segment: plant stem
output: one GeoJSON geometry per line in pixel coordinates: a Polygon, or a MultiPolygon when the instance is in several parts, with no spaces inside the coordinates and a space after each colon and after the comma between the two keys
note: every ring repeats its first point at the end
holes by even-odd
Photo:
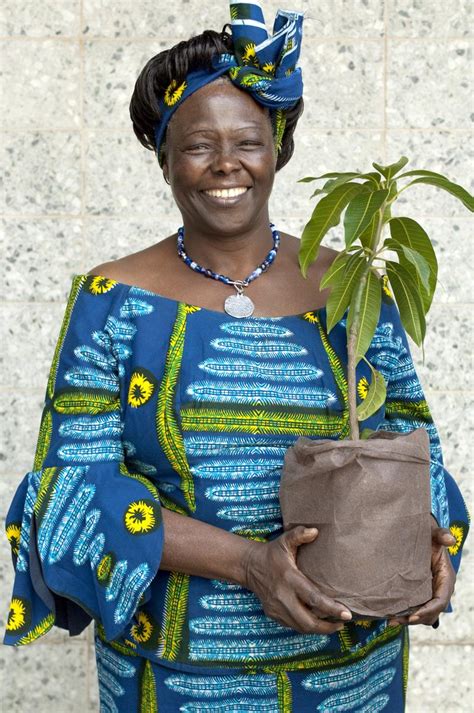
{"type": "Polygon", "coordinates": [[[373,261],[377,254],[377,250],[381,239],[383,227],[383,219],[386,203],[384,202],[379,210],[379,220],[371,249],[372,253],[367,260],[367,267],[351,299],[350,309],[351,313],[351,325],[349,330],[347,343],[348,349],[348,371],[347,375],[348,385],[348,403],[350,434],[352,441],[360,441],[359,424],[357,415],[356,382],[356,368],[357,364],[356,353],[357,338],[360,328],[360,308],[362,296],[373,261]]]}

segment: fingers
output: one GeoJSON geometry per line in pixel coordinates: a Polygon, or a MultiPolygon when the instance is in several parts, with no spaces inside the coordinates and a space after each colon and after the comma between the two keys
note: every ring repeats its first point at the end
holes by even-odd
{"type": "Polygon", "coordinates": [[[436,527],[432,529],[432,540],[433,544],[442,545],[448,547],[453,545],[456,543],[456,539],[448,528],[442,528],[436,527]]]}
{"type": "Polygon", "coordinates": [[[418,624],[431,625],[435,624],[438,619],[440,614],[445,611],[453,593],[456,576],[449,556],[445,550],[441,549],[435,556],[432,568],[433,570],[433,594],[432,599],[422,606],[414,613],[408,616],[398,617],[391,617],[388,622],[389,625],[402,624],[414,625],[418,624]]]}
{"type": "Polygon", "coordinates": [[[296,597],[293,597],[287,600],[287,606],[285,607],[284,616],[280,615],[277,620],[285,626],[289,626],[301,633],[312,633],[329,635],[341,630],[345,627],[343,622],[330,622],[320,618],[311,611],[296,597]]]}
{"type": "Polygon", "coordinates": [[[308,528],[302,525],[297,526],[292,528],[285,532],[281,537],[292,548],[296,548],[300,545],[314,540],[317,536],[319,534],[317,528],[308,528]]]}
{"type": "Polygon", "coordinates": [[[347,621],[352,620],[352,614],[344,605],[329,597],[320,592],[312,582],[302,574],[297,576],[295,584],[296,593],[300,598],[314,613],[317,616],[324,619],[331,618],[340,619],[347,621]]]}

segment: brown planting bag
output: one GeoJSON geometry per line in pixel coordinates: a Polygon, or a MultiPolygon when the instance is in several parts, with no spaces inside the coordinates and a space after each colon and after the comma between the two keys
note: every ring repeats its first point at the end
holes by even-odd
{"type": "Polygon", "coordinates": [[[322,592],[342,603],[354,613],[366,617],[383,618],[415,608],[432,598],[431,551],[430,447],[427,430],[420,428],[407,434],[379,431],[364,440],[315,440],[302,436],[286,451],[279,494],[285,530],[299,524],[318,528],[319,534],[315,541],[298,547],[297,564],[300,570],[319,587],[322,592]]]}

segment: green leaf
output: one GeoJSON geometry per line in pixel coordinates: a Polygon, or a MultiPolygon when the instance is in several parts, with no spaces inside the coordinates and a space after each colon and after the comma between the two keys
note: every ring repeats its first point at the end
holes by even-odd
{"type": "Polygon", "coordinates": [[[341,279],[348,261],[351,256],[344,252],[338,255],[324,274],[319,285],[320,290],[325,288],[341,279]]]}
{"type": "Polygon", "coordinates": [[[441,174],[435,172],[424,170],[413,170],[399,175],[398,179],[408,176],[416,175],[423,176],[407,184],[404,188],[419,183],[425,183],[443,189],[457,198],[472,212],[474,212],[474,197],[465,189],[459,185],[451,181],[441,174]]]}
{"type": "Polygon", "coordinates": [[[366,248],[373,250],[374,243],[378,225],[378,215],[376,212],[373,216],[371,221],[367,227],[359,236],[360,243],[366,248]]]}
{"type": "Polygon", "coordinates": [[[371,179],[357,185],[364,185],[368,186],[370,190],[373,190],[379,186],[378,180],[379,176],[376,172],[366,173],[367,174],[355,173],[350,173],[342,175],[337,178],[328,180],[322,187],[315,190],[310,197],[310,199],[317,195],[324,193],[328,194],[340,185],[346,184],[354,178],[367,178],[371,179]]]}
{"type": "Polygon", "coordinates": [[[386,383],[382,374],[371,366],[372,372],[372,378],[366,398],[358,405],[356,410],[358,420],[361,421],[365,420],[375,413],[384,403],[386,399],[386,383]]]}
{"type": "MultiPolygon", "coordinates": [[[[429,294],[430,290],[429,282],[431,269],[426,259],[418,252],[407,246],[400,243],[396,240],[392,239],[387,239],[384,244],[384,247],[397,252],[398,256],[402,258],[401,264],[407,269],[405,265],[410,264],[408,269],[414,282],[417,283],[417,275],[419,276],[424,292],[429,294]],[[412,272],[414,267],[416,272],[412,272]],[[402,260],[404,256],[406,259],[402,260]]],[[[419,295],[423,297],[422,293],[419,295]]]]}
{"type": "Polygon", "coordinates": [[[369,438],[374,432],[375,434],[377,430],[366,427],[361,431],[360,436],[360,440],[365,440],[369,438]]]}
{"type": "Polygon", "coordinates": [[[339,223],[341,214],[348,202],[355,196],[367,189],[359,184],[351,184],[340,186],[319,201],[316,206],[308,223],[305,226],[301,238],[299,253],[299,261],[301,272],[306,278],[309,265],[316,259],[322,239],[331,227],[335,226],[339,223]]]}
{"type": "Polygon", "coordinates": [[[398,161],[387,166],[383,166],[374,162],[372,164],[388,181],[400,170],[407,164],[409,160],[406,156],[402,156],[398,161]]]}
{"type": "Polygon", "coordinates": [[[340,281],[333,285],[331,291],[326,307],[327,321],[327,331],[329,332],[342,317],[346,309],[350,302],[353,291],[355,287],[363,276],[364,272],[367,268],[367,261],[359,255],[356,254],[351,256],[345,268],[345,272],[340,281]]]}
{"type": "MultiPolygon", "coordinates": [[[[363,289],[359,306],[359,311],[357,335],[355,347],[356,365],[367,351],[373,338],[380,315],[381,303],[381,294],[382,286],[381,281],[374,271],[370,269],[363,289]]],[[[347,322],[347,333],[349,338],[349,332],[352,326],[354,317],[353,312],[353,304],[351,304],[347,322]]]]}
{"type": "Polygon", "coordinates": [[[346,247],[349,247],[370,224],[375,213],[377,212],[388,195],[389,190],[379,190],[363,193],[357,196],[350,201],[347,207],[344,220],[345,238],[346,247]]]}
{"type": "Polygon", "coordinates": [[[401,320],[406,331],[412,338],[418,346],[421,346],[426,332],[426,326],[423,305],[416,285],[407,270],[401,265],[395,262],[387,261],[386,268],[392,290],[394,294],[400,313],[401,320]]]}
{"type": "MultiPolygon", "coordinates": [[[[417,274],[415,281],[422,299],[425,315],[431,306],[437,283],[438,267],[436,255],[432,244],[430,238],[419,223],[412,219],[407,217],[395,217],[390,220],[389,223],[391,237],[400,244],[408,247],[420,254],[427,261],[430,271],[429,282],[429,290],[425,291],[421,278],[417,274]]],[[[400,264],[407,269],[406,258],[399,257],[400,264]]]]}

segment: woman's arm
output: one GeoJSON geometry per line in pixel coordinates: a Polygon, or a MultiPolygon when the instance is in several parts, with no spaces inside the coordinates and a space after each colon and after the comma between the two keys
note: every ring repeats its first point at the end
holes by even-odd
{"type": "Polygon", "coordinates": [[[245,563],[254,542],[248,539],[196,519],[185,516],[163,507],[162,510],[165,534],[164,548],[160,565],[160,569],[204,577],[222,579],[246,586],[245,563]]]}
{"type": "Polygon", "coordinates": [[[317,530],[300,526],[293,528],[274,540],[267,542],[253,541],[201,521],[162,508],[164,527],[164,545],[159,569],[182,572],[203,577],[224,579],[238,584],[253,591],[261,601],[265,614],[283,625],[303,633],[330,634],[343,628],[343,621],[326,621],[328,617],[346,621],[351,619],[351,614],[343,605],[322,594],[318,589],[296,566],[297,546],[312,541],[317,535],[317,530]]]}

